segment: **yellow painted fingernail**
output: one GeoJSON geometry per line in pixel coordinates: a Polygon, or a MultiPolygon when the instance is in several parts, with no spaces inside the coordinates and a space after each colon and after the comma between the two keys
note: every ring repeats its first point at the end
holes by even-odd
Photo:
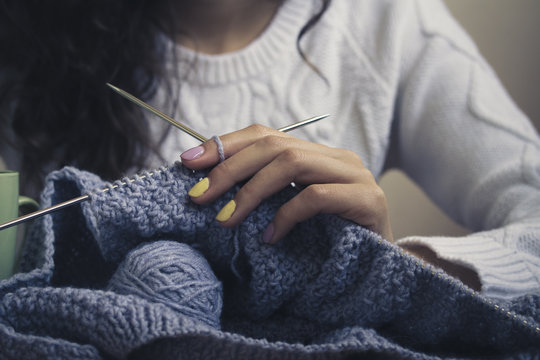
{"type": "Polygon", "coordinates": [[[208,190],[209,186],[209,179],[206,177],[200,181],[192,187],[188,193],[189,196],[194,197],[198,197],[205,193],[208,190]]]}
{"type": "Polygon", "coordinates": [[[216,217],[217,220],[221,222],[228,221],[226,220],[230,219],[236,208],[236,204],[234,200],[231,200],[222,208],[216,217]]]}

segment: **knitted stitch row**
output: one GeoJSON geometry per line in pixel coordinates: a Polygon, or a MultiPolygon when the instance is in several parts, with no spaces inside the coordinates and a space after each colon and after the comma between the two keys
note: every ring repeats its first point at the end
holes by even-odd
{"type": "Polygon", "coordinates": [[[0,358],[84,358],[91,359],[131,357],[136,358],[243,359],[341,359],[355,354],[388,356],[395,358],[469,358],[481,356],[540,356],[540,299],[532,294],[507,304],[496,304],[467,288],[458,281],[408,255],[370,231],[335,216],[321,215],[300,224],[282,241],[274,245],[264,244],[260,238],[279,206],[296,194],[296,189],[288,188],[265,201],[238,227],[229,230],[216,224],[215,215],[234,194],[234,189],[210,206],[199,206],[190,201],[187,192],[204,175],[176,165],[110,184],[91,174],[70,167],[50,174],[42,198],[42,205],[46,206],[89,192],[91,200],[76,208],[46,216],[36,223],[27,241],[20,273],[0,283],[0,358]],[[199,269],[189,273],[189,279],[212,284],[216,277],[222,287],[210,286],[222,294],[223,306],[219,320],[219,295],[214,294],[187,306],[171,306],[174,295],[181,303],[185,284],[185,266],[199,269]],[[159,274],[166,277],[160,283],[173,288],[175,293],[164,300],[161,286],[140,288],[156,280],[155,269],[164,267],[159,254],[170,254],[176,243],[185,244],[198,251],[196,256],[182,248],[175,263],[183,265],[159,274]],[[126,261],[135,261],[137,279],[128,286],[114,286],[119,275],[123,281],[127,278],[122,269],[126,261]],[[197,260],[201,253],[206,260],[204,264],[197,260]]]}

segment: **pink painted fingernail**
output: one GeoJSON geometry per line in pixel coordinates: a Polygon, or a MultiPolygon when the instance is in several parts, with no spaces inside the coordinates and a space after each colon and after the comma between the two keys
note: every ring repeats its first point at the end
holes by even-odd
{"type": "Polygon", "coordinates": [[[271,241],[274,233],[274,227],[273,223],[270,223],[266,229],[264,233],[262,238],[263,242],[268,243],[271,241]]]}
{"type": "Polygon", "coordinates": [[[188,150],[181,154],[181,159],[188,161],[194,160],[200,157],[204,152],[204,147],[202,146],[198,146],[188,150]]]}

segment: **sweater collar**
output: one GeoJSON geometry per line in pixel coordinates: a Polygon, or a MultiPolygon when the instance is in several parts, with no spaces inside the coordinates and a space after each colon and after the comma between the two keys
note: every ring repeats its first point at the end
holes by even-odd
{"type": "Polygon", "coordinates": [[[260,36],[243,49],[233,52],[215,55],[202,54],[177,44],[172,44],[173,50],[168,65],[171,71],[184,81],[201,85],[214,85],[235,82],[245,78],[253,77],[265,72],[278,60],[292,51],[296,51],[296,36],[309,18],[311,13],[311,3],[304,0],[287,0],[280,7],[269,25],[260,36]]]}

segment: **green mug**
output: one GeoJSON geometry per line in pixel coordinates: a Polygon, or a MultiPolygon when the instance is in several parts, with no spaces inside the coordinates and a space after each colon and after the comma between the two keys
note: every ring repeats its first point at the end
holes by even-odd
{"type": "MultiPolygon", "coordinates": [[[[39,209],[39,203],[28,197],[19,195],[19,173],[14,171],[4,170],[0,172],[0,224],[15,219],[18,215],[20,210],[26,212],[35,211],[39,209]]],[[[11,277],[17,263],[17,227],[14,226],[0,231],[0,280],[11,277]]]]}

